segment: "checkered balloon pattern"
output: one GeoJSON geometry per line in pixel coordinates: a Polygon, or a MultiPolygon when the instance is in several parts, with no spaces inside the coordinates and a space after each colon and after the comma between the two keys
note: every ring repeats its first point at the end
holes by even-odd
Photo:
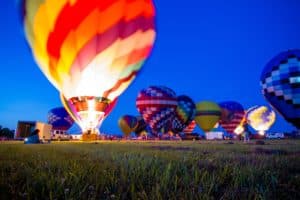
{"type": "Polygon", "coordinates": [[[48,123],[52,125],[52,129],[57,130],[67,130],[73,125],[74,121],[70,116],[66,110],[62,107],[57,107],[59,108],[54,108],[49,111],[48,114],[48,123]]]}
{"type": "Polygon", "coordinates": [[[223,129],[225,129],[227,133],[232,134],[234,134],[234,130],[241,124],[245,116],[245,112],[243,107],[240,103],[233,101],[227,101],[219,103],[219,105],[221,109],[221,117],[219,122],[223,129]]]}
{"type": "Polygon", "coordinates": [[[191,98],[185,95],[181,95],[177,97],[178,104],[176,109],[174,119],[172,122],[172,131],[176,133],[183,131],[184,128],[189,125],[192,120],[194,119],[196,112],[196,106],[195,104],[191,98]]]}
{"type": "Polygon", "coordinates": [[[177,98],[175,92],[169,88],[162,86],[151,86],[147,88],[140,91],[136,100],[136,106],[139,112],[142,116],[146,123],[150,126],[153,131],[157,133],[161,131],[168,124],[174,119],[175,112],[177,105],[177,98]]]}
{"type": "Polygon", "coordinates": [[[261,75],[261,82],[262,92],[265,97],[268,101],[285,119],[296,127],[296,128],[300,129],[300,50],[290,50],[281,53],[274,57],[265,67],[261,75]]]}

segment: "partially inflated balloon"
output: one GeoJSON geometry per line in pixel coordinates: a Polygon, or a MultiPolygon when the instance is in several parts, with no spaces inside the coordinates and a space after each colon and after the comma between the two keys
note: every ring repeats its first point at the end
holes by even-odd
{"type": "Polygon", "coordinates": [[[251,126],[257,131],[258,131],[262,134],[264,134],[264,131],[267,131],[273,124],[275,122],[276,116],[274,111],[265,106],[255,106],[247,110],[246,117],[247,123],[251,126]]]}
{"type": "Polygon", "coordinates": [[[66,111],[64,107],[56,107],[58,108],[54,108],[49,111],[48,114],[47,118],[48,124],[51,124],[53,130],[60,130],[65,131],[67,130],[73,125],[74,121],[70,116],[67,111],[66,111]]]}
{"type": "Polygon", "coordinates": [[[118,124],[120,128],[121,129],[125,136],[127,136],[132,132],[134,131],[138,124],[137,118],[134,116],[129,115],[125,115],[123,116],[119,119],[118,124]]]}
{"type": "Polygon", "coordinates": [[[182,95],[177,97],[178,104],[176,109],[174,118],[172,122],[172,131],[176,133],[178,133],[182,131],[186,126],[190,124],[190,122],[194,119],[196,112],[196,106],[192,99],[189,97],[185,95],[182,95]]]}
{"type": "Polygon", "coordinates": [[[137,98],[136,102],[136,106],[139,112],[143,117],[146,123],[148,123],[152,130],[157,133],[168,126],[174,118],[175,112],[177,105],[177,98],[175,92],[169,88],[162,86],[151,86],[147,88],[140,91],[137,98]]]}
{"type": "Polygon", "coordinates": [[[234,101],[225,101],[227,102],[223,102],[219,103],[220,109],[221,107],[221,112],[222,114],[219,122],[222,127],[223,128],[230,134],[234,134],[235,129],[242,123],[245,113],[243,106],[239,103],[234,101]]]}
{"type": "Polygon", "coordinates": [[[261,81],[262,91],[265,97],[274,108],[289,122],[299,129],[300,129],[300,50],[290,50],[281,53],[274,57],[265,67],[261,75],[261,81]]]}
{"type": "Polygon", "coordinates": [[[195,120],[198,125],[203,131],[207,132],[214,128],[214,127],[218,122],[220,118],[221,114],[221,108],[216,103],[208,101],[204,101],[199,103],[196,105],[196,113],[195,120]]]}
{"type": "Polygon", "coordinates": [[[72,108],[75,115],[80,115],[85,121],[79,124],[84,131],[94,129],[100,124],[103,118],[106,107],[125,90],[134,79],[151,51],[154,42],[155,34],[154,16],[155,12],[154,6],[151,0],[55,0],[22,0],[22,11],[25,35],[37,62],[42,71],[49,80],[66,98],[72,108]]]}

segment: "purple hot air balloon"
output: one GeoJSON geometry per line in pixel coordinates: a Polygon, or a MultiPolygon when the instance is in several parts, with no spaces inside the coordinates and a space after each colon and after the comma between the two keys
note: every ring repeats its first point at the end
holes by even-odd
{"type": "Polygon", "coordinates": [[[51,109],[48,113],[48,123],[52,125],[52,129],[54,130],[65,131],[67,130],[73,125],[74,121],[65,109],[64,107],[59,107],[51,109]]]}

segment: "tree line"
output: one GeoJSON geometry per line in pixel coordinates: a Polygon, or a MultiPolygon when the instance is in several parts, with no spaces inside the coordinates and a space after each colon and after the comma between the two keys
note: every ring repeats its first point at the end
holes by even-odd
{"type": "Polygon", "coordinates": [[[14,138],[14,130],[10,130],[9,128],[3,128],[0,124],[0,139],[1,137],[10,138],[14,138]]]}

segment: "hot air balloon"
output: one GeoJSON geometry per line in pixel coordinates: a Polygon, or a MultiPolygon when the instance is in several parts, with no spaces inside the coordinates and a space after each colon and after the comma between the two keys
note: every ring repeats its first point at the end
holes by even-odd
{"type": "Polygon", "coordinates": [[[261,76],[261,82],[262,92],[267,101],[271,104],[273,108],[279,112],[286,120],[292,124],[298,129],[300,129],[300,50],[296,49],[283,52],[279,54],[269,61],[263,70],[261,76]]]}
{"type": "Polygon", "coordinates": [[[174,118],[172,122],[172,130],[174,133],[178,133],[182,131],[183,131],[184,128],[189,125],[194,118],[196,113],[196,106],[191,98],[185,95],[182,95],[177,97],[178,104],[176,109],[174,118]]]}
{"type": "Polygon", "coordinates": [[[219,105],[221,109],[221,117],[219,122],[223,129],[225,129],[227,133],[232,134],[234,134],[236,129],[240,127],[239,125],[242,123],[245,113],[243,106],[239,103],[234,101],[227,101],[219,103],[219,105]]]}
{"type": "Polygon", "coordinates": [[[155,37],[155,27],[154,23],[155,9],[151,0],[132,0],[128,1],[120,0],[116,1],[84,0],[64,0],[60,1],[54,0],[41,0],[37,1],[27,0],[23,0],[22,5],[22,9],[24,29],[26,37],[35,59],[42,71],[49,80],[64,96],[68,102],[71,111],[84,132],[89,131],[95,131],[104,118],[106,108],[125,90],[134,79],[151,51],[155,37]]]}
{"type": "Polygon", "coordinates": [[[134,116],[129,115],[125,115],[123,116],[119,119],[118,124],[120,128],[126,137],[129,136],[130,133],[134,131],[135,131],[135,130],[138,125],[138,121],[136,117],[134,116]]]}
{"type": "Polygon", "coordinates": [[[147,88],[140,91],[137,98],[136,102],[136,106],[139,112],[142,116],[145,121],[151,128],[154,133],[157,134],[167,127],[171,122],[174,118],[175,112],[177,105],[177,98],[175,92],[169,88],[162,86],[151,86],[147,88]]]}
{"type": "Polygon", "coordinates": [[[195,120],[192,120],[188,126],[182,131],[184,134],[189,134],[193,133],[194,130],[196,126],[197,125],[195,120]]]}
{"type": "Polygon", "coordinates": [[[207,132],[214,128],[215,126],[218,122],[221,116],[221,108],[216,103],[208,101],[204,101],[197,104],[196,105],[196,113],[195,120],[199,127],[205,132],[207,132]]]}
{"type": "Polygon", "coordinates": [[[47,123],[52,125],[52,131],[55,132],[64,133],[73,125],[74,121],[67,112],[64,107],[58,107],[50,110],[48,113],[47,120],[49,122],[47,123]]]}
{"type": "Polygon", "coordinates": [[[247,110],[246,117],[247,123],[253,128],[257,131],[258,131],[260,135],[264,135],[267,130],[272,126],[275,121],[276,116],[274,111],[270,109],[265,106],[255,106],[247,110]]]}
{"type": "Polygon", "coordinates": [[[147,124],[142,117],[143,116],[136,116],[137,122],[138,123],[136,128],[135,129],[135,133],[138,137],[142,132],[145,132],[147,127],[147,124]]]}

